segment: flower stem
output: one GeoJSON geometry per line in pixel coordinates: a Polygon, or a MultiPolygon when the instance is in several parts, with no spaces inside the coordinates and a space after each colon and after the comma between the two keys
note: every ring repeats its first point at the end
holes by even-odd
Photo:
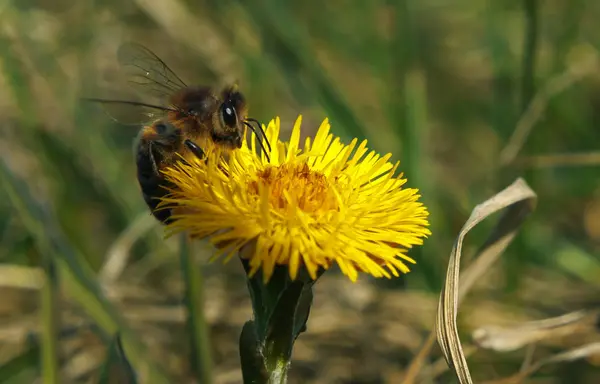
{"type": "MultiPolygon", "coordinates": [[[[289,276],[289,272],[283,267],[278,267],[267,285],[263,283],[262,277],[258,274],[248,278],[248,286],[253,305],[254,319],[245,323],[240,339],[240,354],[244,383],[263,384],[286,384],[295,339],[305,330],[313,297],[312,288],[314,281],[307,279],[297,279],[293,282],[289,276]]],[[[247,271],[249,266],[242,260],[247,271]]]]}

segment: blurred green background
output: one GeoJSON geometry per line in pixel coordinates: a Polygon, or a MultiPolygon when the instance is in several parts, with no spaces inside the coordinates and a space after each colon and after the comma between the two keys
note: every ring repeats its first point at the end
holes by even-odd
{"type": "MultiPolygon", "coordinates": [[[[320,280],[307,333],[300,337],[294,354],[290,383],[401,383],[407,366],[431,330],[449,254],[457,234],[473,207],[522,176],[539,195],[538,207],[501,259],[467,297],[458,316],[462,339],[469,345],[471,331],[481,326],[543,319],[576,310],[597,308],[600,301],[600,44],[600,2],[592,0],[461,0],[335,1],[211,0],[5,0],[0,2],[0,150],[2,154],[0,213],[0,382],[32,383],[36,377],[63,377],[56,382],[97,382],[115,331],[131,328],[129,354],[172,378],[170,382],[194,383],[194,369],[187,360],[189,339],[181,300],[184,288],[176,239],[162,240],[162,228],[150,217],[138,190],[132,152],[136,129],[115,123],[97,106],[82,103],[79,98],[120,96],[128,87],[119,77],[116,50],[125,41],[139,42],[155,52],[188,83],[217,85],[237,80],[250,102],[251,115],[264,122],[280,115],[285,138],[298,114],[304,115],[304,134],[311,134],[326,116],[331,120],[333,132],[346,140],[368,138],[371,148],[399,159],[409,185],[420,189],[431,214],[432,235],[422,248],[409,253],[418,262],[409,275],[396,281],[373,281],[363,276],[354,286],[333,269],[320,280]],[[58,352],[60,372],[51,367],[58,352]],[[43,286],[43,270],[53,283],[43,286]],[[60,328],[59,341],[51,336],[60,328]]],[[[193,251],[202,269],[206,318],[210,328],[211,372],[216,383],[241,383],[236,345],[242,323],[251,316],[243,274],[238,262],[205,264],[211,249],[201,243],[193,251]]],[[[478,350],[468,359],[477,382],[506,377],[518,371],[527,355],[535,360],[600,338],[593,328],[508,353],[478,350]]],[[[528,380],[537,383],[600,383],[599,357],[544,367],[528,380]]],[[[465,264],[493,225],[492,219],[467,236],[465,264]]],[[[420,376],[420,382],[451,382],[452,374],[443,370],[420,376]]],[[[434,348],[430,364],[441,356],[434,348]]]]}

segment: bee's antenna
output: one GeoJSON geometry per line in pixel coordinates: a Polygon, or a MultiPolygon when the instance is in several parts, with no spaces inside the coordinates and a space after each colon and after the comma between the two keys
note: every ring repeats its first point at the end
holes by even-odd
{"type": "MultiPolygon", "coordinates": [[[[256,124],[261,133],[262,137],[267,144],[270,153],[271,150],[271,147],[269,142],[266,136],[266,134],[262,127],[262,124],[257,120],[253,118],[246,118],[246,121],[252,122],[256,124]]],[[[256,130],[254,129],[253,130],[256,134],[256,130]]]]}
{"type": "MultiPolygon", "coordinates": [[[[263,141],[260,137],[258,141],[260,146],[268,161],[270,162],[270,159],[266,149],[264,145],[263,146],[263,141]]],[[[247,121],[243,121],[244,126],[245,125],[253,131],[255,135],[257,134],[256,129],[247,121]]],[[[270,146],[267,140],[266,141],[266,137],[262,136],[264,137],[266,142],[269,149],[269,154],[271,150],[270,147],[270,146]]]]}

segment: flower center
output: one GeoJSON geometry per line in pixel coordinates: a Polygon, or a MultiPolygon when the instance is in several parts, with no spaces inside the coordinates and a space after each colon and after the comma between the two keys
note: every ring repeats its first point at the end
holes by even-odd
{"type": "Polygon", "coordinates": [[[274,208],[283,210],[292,204],[307,213],[312,213],[320,211],[338,210],[338,203],[334,192],[331,188],[326,176],[321,173],[310,169],[307,164],[284,164],[276,167],[270,166],[257,173],[258,179],[251,182],[249,186],[250,192],[258,195],[258,184],[259,182],[264,186],[269,188],[269,203],[274,208]]]}

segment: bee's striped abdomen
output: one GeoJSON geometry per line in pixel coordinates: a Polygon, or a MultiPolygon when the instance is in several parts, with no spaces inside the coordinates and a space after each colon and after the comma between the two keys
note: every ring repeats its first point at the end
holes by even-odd
{"type": "Polygon", "coordinates": [[[164,179],[157,171],[158,165],[162,160],[161,155],[156,152],[151,156],[149,151],[139,148],[136,155],[137,177],[142,193],[143,197],[153,216],[164,224],[169,224],[171,215],[171,209],[162,208],[159,210],[156,209],[160,202],[160,198],[165,196],[169,192],[165,187],[169,188],[172,185],[164,179]]]}

